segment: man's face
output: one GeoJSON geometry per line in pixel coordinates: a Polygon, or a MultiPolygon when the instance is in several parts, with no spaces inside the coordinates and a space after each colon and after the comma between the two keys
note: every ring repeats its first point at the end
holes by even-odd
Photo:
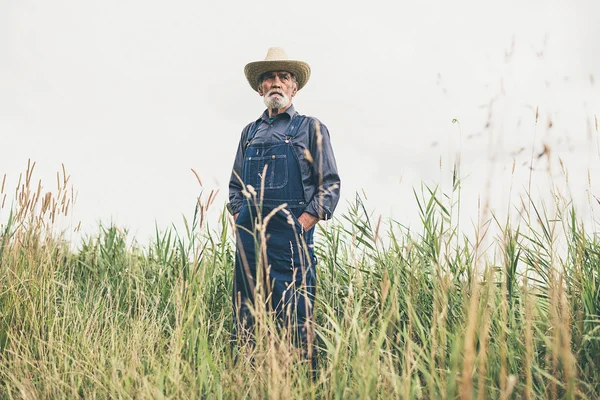
{"type": "Polygon", "coordinates": [[[259,85],[258,92],[261,96],[264,96],[264,103],[270,110],[271,108],[278,109],[285,108],[291,101],[297,91],[297,84],[290,73],[285,71],[274,71],[265,73],[262,77],[262,83],[259,85]]]}

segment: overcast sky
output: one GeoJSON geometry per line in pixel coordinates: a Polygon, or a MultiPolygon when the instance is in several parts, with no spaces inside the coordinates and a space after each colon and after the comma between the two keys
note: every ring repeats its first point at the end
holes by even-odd
{"type": "Polygon", "coordinates": [[[74,216],[87,232],[94,233],[100,221],[118,223],[144,242],[156,224],[161,228],[191,217],[200,188],[190,168],[194,168],[203,180],[205,195],[212,189],[220,190],[209,219],[213,227],[227,198],[227,184],[241,129],[264,110],[262,99],[248,86],[243,73],[245,63],[264,59],[269,46],[283,46],[291,58],[304,60],[312,66],[312,78],[294,100],[297,111],[318,117],[329,129],[343,182],[338,217],[358,191],[364,191],[375,214],[412,224],[418,220],[412,190],[422,181],[450,190],[452,163],[460,151],[464,216],[476,216],[478,195],[490,200],[492,209],[506,210],[512,181],[512,202],[528,187],[530,155],[534,152],[533,195],[548,196],[552,183],[565,189],[559,157],[569,172],[569,188],[576,204],[586,213],[589,195],[600,196],[600,154],[594,116],[600,116],[600,3],[596,0],[493,1],[353,2],[304,1],[300,2],[136,1],[0,0],[0,176],[7,174],[7,187],[14,187],[29,158],[37,162],[35,179],[43,179],[46,191],[55,189],[55,174],[64,162],[78,196],[74,216]],[[549,152],[537,159],[546,144],[549,152]],[[535,125],[536,106],[540,117],[535,125]]]}

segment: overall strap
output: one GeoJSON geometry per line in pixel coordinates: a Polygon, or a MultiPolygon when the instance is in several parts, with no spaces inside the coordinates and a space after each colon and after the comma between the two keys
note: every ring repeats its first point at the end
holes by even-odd
{"type": "Polygon", "coordinates": [[[247,141],[250,142],[254,137],[259,126],[261,121],[255,121],[253,124],[253,125],[250,130],[247,141]]]}
{"type": "Polygon", "coordinates": [[[286,136],[290,138],[294,138],[296,134],[299,127],[302,123],[306,117],[307,116],[296,114],[296,116],[292,118],[292,120],[287,130],[286,135],[286,136]]]}
{"type": "Polygon", "coordinates": [[[249,129],[249,132],[246,143],[243,149],[243,154],[245,154],[246,149],[247,149],[255,135],[259,125],[260,125],[260,121],[255,121],[249,129]]]}
{"type": "MultiPolygon", "coordinates": [[[[296,134],[299,127],[307,116],[296,114],[292,118],[292,120],[286,132],[286,136],[293,138],[296,134]]],[[[249,146],[255,135],[258,129],[258,128],[262,121],[259,120],[254,122],[250,128],[246,143],[244,149],[245,150],[249,146]]]]}
{"type": "Polygon", "coordinates": [[[254,137],[259,126],[261,122],[262,121],[255,121],[249,131],[248,138],[247,136],[247,141],[245,147],[249,147],[248,146],[254,137]]]}

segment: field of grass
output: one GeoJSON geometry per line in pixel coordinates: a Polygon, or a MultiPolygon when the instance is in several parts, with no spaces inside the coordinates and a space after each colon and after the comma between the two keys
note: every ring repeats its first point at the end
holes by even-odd
{"type": "Polygon", "coordinates": [[[256,347],[231,347],[232,312],[231,301],[234,243],[230,219],[224,213],[216,230],[208,230],[204,215],[213,198],[201,199],[184,232],[160,231],[149,245],[138,245],[116,226],[99,226],[99,233],[73,245],[54,229],[57,220],[68,214],[71,200],[66,175],[58,179],[58,191],[44,196],[32,181],[30,168],[21,181],[11,210],[0,195],[3,215],[11,215],[0,231],[0,398],[320,398],[527,399],[600,398],[600,240],[588,231],[567,201],[542,208],[526,200],[520,217],[501,222],[490,215],[468,236],[458,224],[459,182],[447,195],[425,185],[414,195],[423,225],[407,230],[400,222],[372,220],[360,195],[345,214],[321,226],[317,235],[318,279],[316,314],[318,369],[313,380],[307,364],[277,331],[268,317],[257,318],[256,347]]]}

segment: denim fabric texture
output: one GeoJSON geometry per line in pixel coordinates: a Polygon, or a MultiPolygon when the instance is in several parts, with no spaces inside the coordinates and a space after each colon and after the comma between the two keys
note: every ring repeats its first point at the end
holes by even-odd
{"type": "MultiPolygon", "coordinates": [[[[339,200],[341,183],[327,127],[314,117],[306,117],[295,133],[293,149],[296,153],[299,163],[304,201],[306,205],[303,211],[322,219],[330,219],[339,200]],[[321,145],[317,139],[317,124],[321,135],[321,145]]],[[[292,104],[284,113],[278,114],[272,122],[269,121],[268,109],[264,111],[260,118],[248,124],[242,131],[229,184],[229,202],[226,209],[233,215],[239,213],[246,200],[242,194],[243,186],[239,178],[244,179],[243,172],[244,158],[248,149],[250,132],[256,127],[254,137],[249,141],[254,145],[286,140],[286,132],[293,117],[298,115],[292,104]]],[[[282,160],[274,159],[269,166],[265,183],[271,186],[284,185],[285,176],[280,176],[278,166],[282,165],[282,160]]],[[[260,181],[249,182],[258,192],[260,188],[260,181]]]]}
{"type": "Polygon", "coordinates": [[[236,236],[237,240],[233,295],[233,306],[235,322],[234,336],[251,334],[254,323],[250,305],[255,305],[254,289],[259,279],[263,280],[268,299],[267,310],[273,313],[282,327],[289,327],[293,334],[294,342],[308,353],[312,342],[309,326],[313,318],[313,309],[316,284],[315,258],[313,240],[314,227],[306,232],[297,219],[306,207],[299,164],[294,142],[295,134],[306,118],[296,114],[285,133],[285,139],[256,143],[252,140],[246,149],[242,170],[243,181],[248,185],[265,179],[264,197],[260,199],[245,199],[236,222],[236,236]],[[271,178],[262,177],[266,167],[267,176],[270,168],[276,169],[276,174],[271,178]],[[261,235],[257,220],[266,226],[266,236],[261,235]],[[286,204],[285,209],[278,209],[282,204],[286,204]]]}

